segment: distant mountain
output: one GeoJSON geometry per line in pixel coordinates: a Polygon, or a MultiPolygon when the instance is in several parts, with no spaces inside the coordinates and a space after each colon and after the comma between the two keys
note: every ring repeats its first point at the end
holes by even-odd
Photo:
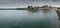
{"type": "Polygon", "coordinates": [[[18,8],[0,8],[0,10],[16,10],[18,8]]]}
{"type": "Polygon", "coordinates": [[[26,10],[28,8],[0,8],[0,10],[26,10]]]}

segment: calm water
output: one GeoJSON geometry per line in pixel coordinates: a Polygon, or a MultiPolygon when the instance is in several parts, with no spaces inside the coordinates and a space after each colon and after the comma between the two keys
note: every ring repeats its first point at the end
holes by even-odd
{"type": "Polygon", "coordinates": [[[58,26],[58,17],[55,11],[50,11],[52,12],[47,11],[43,11],[33,12],[25,10],[0,10],[0,28],[57,28],[58,26]]]}

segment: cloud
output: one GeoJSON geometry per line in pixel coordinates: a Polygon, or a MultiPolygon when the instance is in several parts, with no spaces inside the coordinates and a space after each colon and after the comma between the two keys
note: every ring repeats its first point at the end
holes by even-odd
{"type": "Polygon", "coordinates": [[[24,7],[30,5],[34,5],[32,6],[38,5],[36,6],[40,5],[49,4],[58,6],[59,4],[60,6],[60,0],[0,0],[0,7],[24,7]]]}

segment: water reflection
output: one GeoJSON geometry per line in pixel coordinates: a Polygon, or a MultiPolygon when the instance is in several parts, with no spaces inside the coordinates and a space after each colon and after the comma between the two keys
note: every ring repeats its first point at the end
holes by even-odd
{"type": "MultiPolygon", "coordinates": [[[[59,26],[58,26],[59,24],[58,24],[58,17],[56,13],[56,11],[46,11],[45,9],[44,11],[41,10],[41,11],[37,11],[37,13],[35,12],[33,14],[34,17],[37,16],[36,18],[38,17],[39,18],[40,17],[41,20],[43,21],[42,19],[43,19],[47,21],[48,20],[48,25],[52,26],[48,28],[58,28],[59,26]],[[38,13],[38,15],[37,14],[38,13]],[[40,16],[38,17],[38,16],[40,16]],[[38,12],[39,12],[39,13],[38,12]]],[[[47,25],[46,27],[48,27],[47,25]]],[[[29,14],[32,15],[32,14],[29,14]]],[[[34,18],[35,19],[35,18],[34,18]]]]}
{"type": "Polygon", "coordinates": [[[57,28],[58,24],[56,23],[57,21],[57,17],[58,19],[56,12],[54,11],[51,12],[47,11],[33,11],[21,10],[0,10],[0,28],[57,28]]]}

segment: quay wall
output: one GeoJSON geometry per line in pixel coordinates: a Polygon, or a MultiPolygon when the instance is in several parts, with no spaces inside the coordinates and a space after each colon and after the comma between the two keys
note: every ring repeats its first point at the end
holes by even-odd
{"type": "Polygon", "coordinates": [[[60,21],[60,9],[57,9],[56,12],[58,16],[58,17],[60,21]]]}

